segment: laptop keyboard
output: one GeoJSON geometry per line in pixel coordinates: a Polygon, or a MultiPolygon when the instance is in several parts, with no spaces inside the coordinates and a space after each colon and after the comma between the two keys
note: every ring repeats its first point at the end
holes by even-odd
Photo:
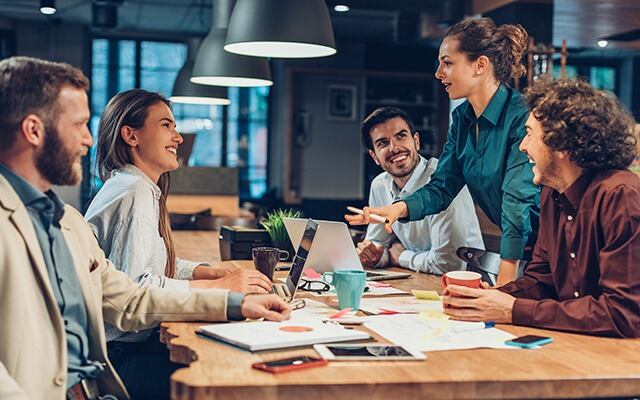
{"type": "Polygon", "coordinates": [[[287,292],[288,292],[286,285],[282,284],[274,284],[272,287],[273,293],[274,293],[280,297],[285,299],[289,297],[287,292]]]}

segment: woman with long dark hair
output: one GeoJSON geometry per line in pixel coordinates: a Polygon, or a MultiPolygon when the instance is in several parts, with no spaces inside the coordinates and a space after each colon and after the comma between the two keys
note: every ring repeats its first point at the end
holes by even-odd
{"type": "MultiPolygon", "coordinates": [[[[508,86],[513,79],[518,79],[526,72],[521,62],[527,43],[527,32],[519,25],[497,25],[489,18],[463,20],[450,28],[440,47],[438,68],[435,75],[443,84],[451,99],[467,99],[453,111],[451,127],[436,171],[428,184],[403,200],[388,206],[377,208],[365,208],[364,216],[345,216],[351,224],[370,223],[369,212],[385,216],[388,221],[385,228],[390,232],[392,224],[399,220],[418,220],[446,209],[466,184],[475,202],[487,215],[491,221],[502,229],[500,271],[497,284],[503,284],[514,279],[520,261],[526,258],[525,247],[532,247],[537,237],[539,210],[539,188],[532,183],[531,167],[526,156],[517,149],[525,134],[525,124],[529,111],[520,93],[508,86]]],[[[402,162],[402,157],[391,154],[402,162]]]]}
{"type": "MultiPolygon", "coordinates": [[[[207,264],[183,260],[176,258],[166,204],[169,182],[168,172],[178,168],[177,149],[183,140],[177,131],[169,101],[160,94],[138,89],[121,92],[111,99],[101,116],[98,135],[98,164],[104,185],[92,200],[85,216],[105,253],[115,266],[141,284],[176,290],[220,288],[243,293],[268,293],[271,289],[271,281],[256,270],[214,268],[207,264]]],[[[167,365],[168,356],[153,331],[123,332],[106,323],[106,336],[111,360],[129,388],[135,391],[139,375],[134,371],[143,368],[167,368],[167,374],[173,370],[173,365],[167,365]]]]}

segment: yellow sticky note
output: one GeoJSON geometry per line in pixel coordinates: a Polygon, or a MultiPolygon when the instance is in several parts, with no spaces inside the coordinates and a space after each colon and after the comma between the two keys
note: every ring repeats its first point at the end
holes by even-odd
{"type": "Polygon", "coordinates": [[[423,319],[432,320],[448,320],[450,317],[442,312],[443,311],[428,310],[424,310],[419,313],[419,318],[423,319]]]}
{"type": "Polygon", "coordinates": [[[432,290],[412,290],[412,294],[418,299],[423,300],[432,300],[436,301],[441,299],[437,292],[432,290]]]}

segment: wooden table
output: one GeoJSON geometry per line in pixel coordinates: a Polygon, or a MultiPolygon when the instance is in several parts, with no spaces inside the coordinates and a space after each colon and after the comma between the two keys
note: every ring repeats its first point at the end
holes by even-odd
{"type": "MultiPolygon", "coordinates": [[[[274,375],[251,369],[250,365],[255,362],[297,355],[316,355],[312,348],[302,348],[252,353],[197,336],[195,332],[202,323],[163,323],[162,328],[162,340],[169,346],[172,360],[189,365],[172,375],[172,399],[353,399],[482,398],[573,398],[596,397],[631,397],[640,395],[640,340],[602,338],[505,325],[498,327],[516,335],[535,334],[552,336],[555,342],[536,350],[508,350],[486,349],[434,352],[428,353],[428,359],[422,362],[411,361],[403,362],[336,362],[324,367],[274,375]]],[[[176,236],[177,252],[180,257],[214,262],[220,256],[215,252],[217,234],[211,232],[181,233],[176,236]]],[[[439,289],[439,277],[416,273],[411,280],[388,281],[401,289],[439,289]]],[[[237,261],[228,263],[242,267],[250,267],[250,262],[237,261]]]]}

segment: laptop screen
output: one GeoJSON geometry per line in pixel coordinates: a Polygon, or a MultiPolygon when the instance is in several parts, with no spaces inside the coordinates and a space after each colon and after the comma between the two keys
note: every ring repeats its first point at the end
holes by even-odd
{"type": "Polygon", "coordinates": [[[296,290],[302,274],[306,260],[312,245],[318,226],[316,222],[310,219],[307,222],[303,236],[293,261],[289,275],[286,283],[289,291],[293,295],[296,290]]]}

